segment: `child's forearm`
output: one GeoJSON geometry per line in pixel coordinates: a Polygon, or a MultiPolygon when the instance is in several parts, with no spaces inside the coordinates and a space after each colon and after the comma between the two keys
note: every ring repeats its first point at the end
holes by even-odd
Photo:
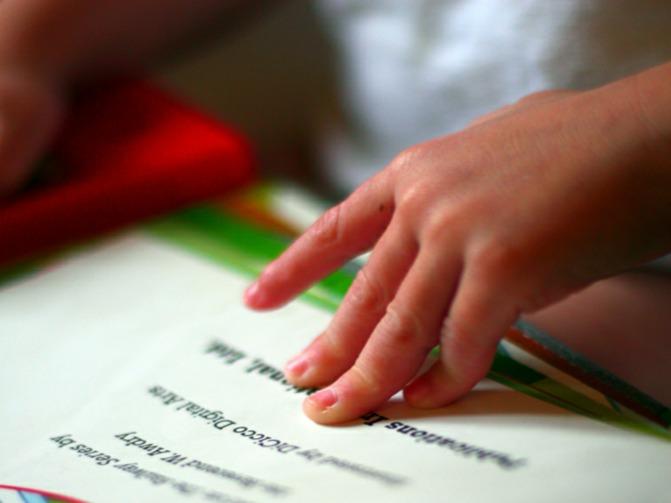
{"type": "MultiPolygon", "coordinates": [[[[625,163],[629,165],[630,189],[632,195],[645,193],[646,197],[639,203],[639,210],[646,208],[647,217],[642,217],[638,225],[640,231],[647,235],[646,242],[651,243],[655,240],[665,243],[656,249],[658,253],[668,253],[670,243],[668,230],[661,233],[647,226],[652,222],[663,220],[671,223],[671,210],[669,195],[671,187],[671,85],[671,61],[593,91],[595,95],[599,95],[603,106],[594,106],[595,111],[601,110],[602,117],[596,119],[608,128],[605,147],[613,158],[613,163],[625,163]]],[[[582,115],[587,118],[594,111],[586,110],[582,115]]],[[[626,205],[628,201],[624,200],[619,204],[626,205]]]]}
{"type": "Polygon", "coordinates": [[[125,0],[5,0],[0,3],[0,67],[18,69],[36,77],[64,83],[130,67],[144,60],[167,42],[232,7],[239,4],[239,0],[125,0]]]}

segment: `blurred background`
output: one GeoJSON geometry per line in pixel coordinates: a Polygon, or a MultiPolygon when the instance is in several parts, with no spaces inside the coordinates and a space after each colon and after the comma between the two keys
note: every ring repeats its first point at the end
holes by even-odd
{"type": "Polygon", "coordinates": [[[156,70],[158,82],[224,121],[234,125],[248,136],[256,147],[264,173],[286,175],[302,181],[323,194],[324,190],[315,175],[312,144],[324,115],[337,115],[336,84],[334,76],[334,54],[310,2],[286,1],[236,16],[233,22],[216,24],[205,36],[199,35],[194,40],[167,56],[156,70]]]}

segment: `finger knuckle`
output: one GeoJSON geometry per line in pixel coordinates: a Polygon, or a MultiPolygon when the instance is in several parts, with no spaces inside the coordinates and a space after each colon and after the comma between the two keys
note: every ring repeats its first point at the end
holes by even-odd
{"type": "Polygon", "coordinates": [[[431,212],[426,218],[422,230],[421,237],[422,241],[429,245],[442,245],[448,240],[453,240],[459,232],[464,218],[460,216],[460,212],[451,206],[431,212]]]}
{"type": "Polygon", "coordinates": [[[424,150],[418,146],[413,146],[403,150],[395,156],[388,166],[393,173],[402,173],[418,162],[424,150]]]}
{"type": "Polygon", "coordinates": [[[388,293],[380,281],[370,272],[368,267],[363,267],[358,273],[346,299],[349,305],[358,310],[365,310],[378,311],[384,309],[388,301],[388,293]]]}
{"type": "Polygon", "coordinates": [[[345,201],[354,201],[370,199],[380,192],[383,185],[384,185],[383,181],[384,173],[379,171],[375,176],[361,183],[348,197],[345,201]]]}
{"type": "Polygon", "coordinates": [[[427,206],[428,199],[427,194],[427,188],[419,183],[414,183],[408,186],[402,186],[396,198],[397,215],[401,220],[405,220],[409,222],[413,222],[425,212],[424,210],[427,206]]]}
{"type": "Polygon", "coordinates": [[[422,325],[420,318],[413,310],[403,307],[397,302],[393,302],[388,305],[386,314],[381,323],[381,327],[386,343],[396,348],[410,348],[415,346],[427,337],[422,325]]]}
{"type": "Polygon", "coordinates": [[[515,276],[520,269],[525,260],[523,252],[517,247],[510,243],[501,240],[497,240],[475,250],[471,257],[472,262],[481,279],[489,283],[494,283],[507,277],[515,276]]]}
{"type": "Polygon", "coordinates": [[[366,394],[375,395],[379,394],[382,387],[383,378],[369,365],[364,366],[357,362],[350,368],[349,374],[350,382],[355,387],[366,391],[366,394]]]}
{"type": "Polygon", "coordinates": [[[310,237],[312,241],[316,246],[329,248],[340,244],[342,234],[341,229],[341,221],[342,205],[340,204],[331,208],[322,215],[312,226],[310,232],[310,237]]]}

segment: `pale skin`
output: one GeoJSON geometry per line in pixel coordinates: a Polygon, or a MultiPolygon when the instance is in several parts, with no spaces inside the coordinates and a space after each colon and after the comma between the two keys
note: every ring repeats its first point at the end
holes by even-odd
{"type": "Polygon", "coordinates": [[[348,259],[371,248],[373,252],[328,328],[285,367],[288,378],[299,386],[327,386],[304,402],[305,413],[320,424],[347,421],[375,408],[401,389],[410,405],[429,408],[445,405],[464,395],[487,374],[497,343],[520,314],[535,312],[600,279],[623,271],[671,250],[671,156],[671,92],[666,85],[671,77],[671,65],[665,65],[596,90],[577,93],[562,92],[538,94],[480,120],[466,130],[409,148],[343,202],[326,213],[278,259],[267,267],[245,296],[248,305],[259,310],[282,305],[348,259]],[[414,379],[429,350],[440,342],[441,358],[426,374],[414,379]]]}
{"type": "MultiPolygon", "coordinates": [[[[409,147],[378,174],[324,216],[265,271],[245,295],[246,304],[255,309],[279,307],[352,256],[372,248],[373,253],[328,328],[286,366],[287,378],[300,386],[327,386],[305,401],[305,413],[319,423],[336,423],[352,419],[378,406],[402,388],[409,403],[419,407],[442,406],[464,395],[486,374],[497,342],[519,315],[536,312],[592,284],[671,250],[671,90],[671,63],[597,89],[580,92],[555,91],[537,94],[482,118],[462,132],[409,147]],[[429,350],[440,342],[441,358],[427,374],[414,379],[429,350]]],[[[65,111],[67,90],[79,82],[138,64],[167,42],[214,15],[224,15],[233,2],[203,1],[197,9],[187,0],[121,2],[72,0],[4,0],[0,5],[0,191],[7,194],[19,187],[59,126],[65,111]]]]}

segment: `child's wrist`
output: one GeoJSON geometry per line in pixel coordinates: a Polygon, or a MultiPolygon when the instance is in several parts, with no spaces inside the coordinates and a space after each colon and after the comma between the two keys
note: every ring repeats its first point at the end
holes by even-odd
{"type": "Polygon", "coordinates": [[[632,167],[638,177],[643,174],[641,170],[644,166],[659,172],[671,183],[669,165],[671,157],[671,91],[667,84],[671,79],[671,64],[667,64],[586,92],[584,96],[586,100],[578,104],[581,112],[608,141],[602,146],[610,150],[610,154],[615,164],[632,167]]]}
{"type": "Polygon", "coordinates": [[[655,135],[667,152],[671,149],[671,88],[669,84],[671,80],[671,63],[655,68],[644,74],[640,74],[634,78],[639,97],[642,117],[648,122],[651,132],[655,135]]]}

